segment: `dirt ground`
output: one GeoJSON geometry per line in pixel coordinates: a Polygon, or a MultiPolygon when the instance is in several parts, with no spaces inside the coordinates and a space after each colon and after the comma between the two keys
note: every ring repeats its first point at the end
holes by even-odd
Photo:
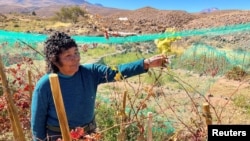
{"type": "MultiPolygon", "coordinates": [[[[213,78],[214,82],[208,84],[209,75],[207,78],[203,77],[204,78],[199,77],[198,74],[193,74],[186,77],[185,76],[187,72],[180,71],[177,73],[187,84],[185,85],[191,85],[194,89],[198,90],[205,90],[202,95],[190,88],[186,88],[186,90],[180,89],[175,89],[176,85],[169,83],[159,87],[154,87],[150,84],[151,85],[141,85],[138,81],[138,77],[133,78],[128,80],[128,83],[121,82],[112,84],[104,84],[99,87],[98,92],[99,94],[108,93],[104,91],[110,91],[111,95],[107,96],[110,98],[113,98],[112,94],[116,93],[121,94],[127,88],[131,97],[139,93],[143,93],[150,94],[148,90],[149,87],[152,87],[152,91],[153,95],[146,103],[149,110],[152,106],[158,112],[156,116],[165,116],[165,118],[169,118],[177,121],[177,118],[181,117],[184,122],[190,122],[189,119],[198,119],[202,117],[203,103],[209,103],[213,124],[250,124],[250,114],[247,109],[250,105],[250,86],[250,78],[246,78],[246,79],[242,81],[238,81],[230,80],[222,76],[220,76],[213,78]],[[110,90],[106,89],[110,87],[110,90]]],[[[118,99],[122,100],[122,96],[118,96],[117,100],[118,99]]],[[[141,98],[137,101],[143,101],[141,98]]]]}

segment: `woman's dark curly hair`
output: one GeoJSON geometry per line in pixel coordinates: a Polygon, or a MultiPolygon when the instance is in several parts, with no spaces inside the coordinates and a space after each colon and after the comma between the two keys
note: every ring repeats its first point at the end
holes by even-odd
{"type": "Polygon", "coordinates": [[[70,49],[68,48],[77,47],[77,45],[74,39],[73,39],[68,35],[63,32],[60,32],[56,31],[45,41],[44,50],[45,55],[46,59],[45,59],[47,67],[47,73],[55,73],[59,72],[59,70],[55,63],[60,64],[61,64],[59,58],[59,54],[60,54],[64,51],[70,49]]]}

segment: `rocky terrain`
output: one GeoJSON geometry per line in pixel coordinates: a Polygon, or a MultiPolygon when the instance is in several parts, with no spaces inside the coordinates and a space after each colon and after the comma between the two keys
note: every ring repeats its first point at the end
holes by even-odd
{"type": "MultiPolygon", "coordinates": [[[[171,10],[160,10],[150,7],[146,7],[135,10],[128,10],[105,7],[99,4],[92,4],[85,1],[79,6],[85,8],[90,15],[91,19],[83,19],[76,23],[65,27],[61,27],[56,29],[52,27],[48,28],[45,28],[41,31],[38,32],[48,34],[55,30],[61,30],[68,33],[72,35],[104,36],[104,30],[113,33],[132,33],[137,35],[142,34],[159,33],[164,32],[166,28],[174,28],[178,31],[188,30],[209,28],[218,27],[229,25],[243,24],[250,23],[250,10],[245,11],[241,10],[222,10],[216,9],[204,12],[193,13],[189,13],[185,11],[171,10]]],[[[250,31],[240,33],[236,36],[230,35],[217,36],[219,37],[209,39],[211,44],[217,44],[217,42],[220,42],[219,48],[225,45],[223,44],[228,44],[232,46],[240,46],[244,48],[249,48],[250,35],[250,31]]],[[[52,5],[53,1],[47,0],[45,2],[52,4],[48,6],[34,7],[26,7],[26,10],[30,11],[30,13],[32,9],[36,14],[37,20],[41,20],[46,19],[54,15],[63,5],[52,5]]],[[[4,9],[11,9],[0,4],[0,21],[2,21],[2,24],[9,19],[5,17],[4,9]]],[[[18,10],[25,13],[25,9],[20,10],[20,3],[18,6],[17,3],[13,9],[18,10]]],[[[71,1],[66,4],[79,4],[79,1],[71,1]]],[[[208,37],[203,37],[198,39],[207,42],[208,37]]],[[[28,1],[26,1],[26,5],[32,5],[28,1]]],[[[29,30],[23,32],[37,32],[29,30]]],[[[41,6],[42,1],[37,1],[41,6]]],[[[184,41],[187,42],[191,40],[189,39],[184,41]]],[[[12,1],[8,1],[11,3],[12,1]]]]}
{"type": "Polygon", "coordinates": [[[165,31],[164,30],[169,27],[173,27],[179,30],[183,30],[196,29],[216,27],[221,26],[238,24],[242,24],[250,22],[250,11],[231,10],[225,11],[216,11],[209,13],[189,13],[185,11],[176,11],[160,10],[149,7],[139,9],[132,11],[125,11],[117,13],[112,13],[114,14],[108,16],[104,16],[98,19],[103,26],[115,31],[126,31],[144,33],[153,33],[165,31]],[[125,18],[126,16],[127,20],[119,20],[119,18],[125,18]]]}
{"type": "Polygon", "coordinates": [[[97,32],[99,28],[99,30],[103,30],[103,28],[114,31],[130,32],[141,33],[156,33],[164,31],[168,27],[173,27],[179,30],[184,30],[206,28],[216,27],[220,26],[238,24],[242,24],[250,22],[250,10],[246,11],[238,10],[220,10],[217,8],[212,8],[204,9],[199,12],[195,13],[189,13],[185,11],[169,10],[159,10],[151,7],[147,7],[139,8],[135,10],[117,9],[116,8],[106,7],[101,4],[94,4],[84,0],[83,1],[77,0],[23,0],[21,1],[11,0],[0,2],[0,20],[1,18],[1,14],[14,13],[21,13],[26,14],[30,13],[35,12],[37,17],[44,18],[49,18],[53,16],[64,6],[69,6],[76,5],[83,8],[92,15],[95,22],[89,23],[92,25],[83,24],[80,22],[74,26],[78,28],[89,28],[90,26],[94,28],[93,30],[89,29],[88,33],[92,34],[93,32],[97,32]]]}
{"type": "MultiPolygon", "coordinates": [[[[103,35],[103,29],[112,32],[124,32],[140,34],[160,33],[165,31],[166,28],[174,28],[178,31],[211,28],[233,25],[242,24],[246,24],[250,22],[250,11],[232,10],[222,11],[220,10],[208,13],[189,13],[185,11],[176,11],[160,10],[149,7],[139,9],[132,11],[123,11],[114,13],[107,16],[101,15],[95,17],[95,21],[97,21],[95,25],[88,25],[88,31],[87,35],[103,35]]],[[[219,36],[213,37],[207,37],[207,36],[200,38],[187,38],[183,41],[187,42],[195,42],[195,40],[199,40],[210,45],[220,48],[222,48],[226,46],[232,49],[233,48],[238,47],[250,50],[250,30],[243,32],[239,33],[227,34],[219,36]]]]}

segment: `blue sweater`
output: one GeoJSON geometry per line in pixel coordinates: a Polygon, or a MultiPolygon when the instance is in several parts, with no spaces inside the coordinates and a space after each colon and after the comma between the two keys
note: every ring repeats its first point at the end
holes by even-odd
{"type": "MultiPolygon", "coordinates": [[[[78,71],[74,75],[69,77],[58,75],[62,96],[67,117],[69,126],[73,128],[75,127],[84,125],[88,123],[93,119],[94,115],[95,102],[97,89],[98,85],[102,83],[113,82],[117,71],[113,70],[109,67],[104,65],[96,64],[88,64],[86,65],[80,65],[78,71]]],[[[45,74],[37,83],[33,93],[31,108],[31,127],[32,133],[34,138],[38,138],[44,140],[46,137],[46,127],[47,125],[59,127],[59,123],[56,111],[50,86],[49,78],[49,74],[45,74]]],[[[143,65],[143,59],[129,63],[125,64],[118,65],[118,69],[122,76],[127,78],[136,75],[146,72],[143,65]]]]}

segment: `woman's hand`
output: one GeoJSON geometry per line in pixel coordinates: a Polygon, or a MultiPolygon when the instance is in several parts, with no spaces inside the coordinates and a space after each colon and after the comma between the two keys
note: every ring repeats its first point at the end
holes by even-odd
{"type": "Polygon", "coordinates": [[[160,55],[153,56],[144,60],[144,69],[146,70],[153,67],[167,67],[168,63],[169,65],[169,61],[167,57],[168,56],[166,56],[162,54],[160,55]]]}

